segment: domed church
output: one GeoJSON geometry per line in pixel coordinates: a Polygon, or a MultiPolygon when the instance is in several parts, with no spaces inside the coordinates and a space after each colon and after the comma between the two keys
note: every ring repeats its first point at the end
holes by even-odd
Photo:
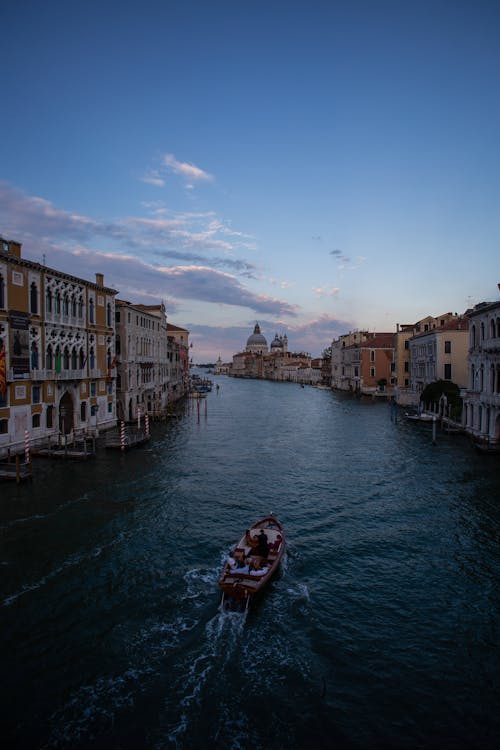
{"type": "Polygon", "coordinates": [[[274,338],[270,345],[270,349],[272,353],[286,353],[288,350],[288,339],[286,333],[281,337],[276,333],[274,338]]]}
{"type": "Polygon", "coordinates": [[[255,323],[254,332],[248,337],[246,347],[246,351],[258,354],[267,354],[268,350],[266,338],[261,334],[259,323],[255,323]]]}

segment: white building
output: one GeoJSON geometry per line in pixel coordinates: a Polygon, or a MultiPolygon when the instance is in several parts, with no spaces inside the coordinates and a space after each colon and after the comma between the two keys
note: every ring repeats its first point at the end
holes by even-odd
{"type": "Polygon", "coordinates": [[[468,382],[464,397],[463,423],[466,430],[478,440],[497,445],[500,445],[500,302],[482,303],[467,313],[470,319],[469,336],[468,382]]]}
{"type": "Polygon", "coordinates": [[[153,417],[160,417],[165,415],[170,404],[182,397],[186,391],[188,376],[188,331],[168,323],[164,305],[135,305],[122,300],[116,300],[116,309],[117,397],[117,406],[118,418],[127,421],[135,421],[139,415],[149,414],[153,417]]]}

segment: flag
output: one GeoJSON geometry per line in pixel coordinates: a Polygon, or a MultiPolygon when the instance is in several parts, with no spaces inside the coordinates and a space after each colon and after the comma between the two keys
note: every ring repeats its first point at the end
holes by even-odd
{"type": "Polygon", "coordinates": [[[7,390],[6,371],[5,348],[3,345],[0,354],[0,394],[5,395],[7,390]]]}
{"type": "Polygon", "coordinates": [[[106,382],[108,385],[111,380],[111,370],[115,368],[116,366],[116,356],[114,356],[107,369],[106,382]]]}

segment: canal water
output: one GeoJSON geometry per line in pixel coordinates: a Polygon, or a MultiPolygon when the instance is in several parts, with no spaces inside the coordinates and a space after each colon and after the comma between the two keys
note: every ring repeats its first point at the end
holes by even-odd
{"type": "Polygon", "coordinates": [[[153,425],[151,442],[125,455],[103,449],[92,463],[36,461],[32,485],[0,484],[1,664],[2,745],[7,748],[135,749],[294,750],[302,748],[494,748],[499,737],[499,561],[500,478],[498,457],[477,455],[464,437],[439,433],[434,447],[430,426],[391,421],[387,404],[364,402],[323,390],[291,384],[213,377],[219,385],[197,409],[187,409],[167,424],[153,425]],[[272,510],[287,528],[288,548],[279,575],[247,614],[221,611],[217,581],[222,562],[243,529],[272,510]]]}

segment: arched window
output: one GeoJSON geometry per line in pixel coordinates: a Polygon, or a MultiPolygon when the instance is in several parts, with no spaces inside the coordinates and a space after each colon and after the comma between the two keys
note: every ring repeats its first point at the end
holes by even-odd
{"type": "Polygon", "coordinates": [[[38,292],[36,283],[32,281],[30,288],[30,310],[32,314],[38,314],[38,292]]]}
{"type": "Polygon", "coordinates": [[[474,348],[475,348],[476,344],[476,329],[474,324],[471,329],[471,347],[474,348]]]}
{"type": "Polygon", "coordinates": [[[52,428],[53,426],[53,417],[54,407],[51,405],[47,407],[46,414],[46,427],[48,428],[52,428]]]}
{"type": "Polygon", "coordinates": [[[76,348],[73,348],[72,352],[71,353],[71,368],[72,370],[76,370],[78,365],[77,364],[77,353],[76,348]]]}
{"type": "Polygon", "coordinates": [[[63,300],[63,314],[67,316],[68,314],[69,316],[69,299],[67,294],[65,294],[63,300]]]}
{"type": "Polygon", "coordinates": [[[79,365],[80,369],[83,369],[85,365],[85,357],[83,348],[81,348],[79,352],[79,365]]]}
{"type": "Polygon", "coordinates": [[[79,297],[78,302],[78,317],[80,320],[83,316],[83,301],[82,297],[79,297]]]}
{"type": "Polygon", "coordinates": [[[490,378],[489,391],[490,393],[494,393],[495,381],[495,369],[493,364],[491,364],[490,369],[490,378]]]}
{"type": "Polygon", "coordinates": [[[481,322],[480,326],[481,336],[481,341],[484,341],[485,337],[485,327],[484,322],[481,322]]]}
{"type": "Polygon", "coordinates": [[[80,406],[80,418],[82,422],[85,422],[87,418],[86,413],[87,415],[87,402],[83,401],[80,406]]]}
{"type": "Polygon", "coordinates": [[[109,347],[107,350],[107,367],[110,368],[111,366],[112,357],[111,356],[111,350],[109,347]]]}
{"type": "Polygon", "coordinates": [[[0,274],[0,308],[5,308],[5,284],[4,280],[3,275],[0,274]]]}
{"type": "Polygon", "coordinates": [[[50,289],[47,289],[46,292],[45,302],[46,310],[47,314],[52,312],[52,293],[50,289]]]}
{"type": "Polygon", "coordinates": [[[71,315],[73,318],[76,317],[77,307],[76,299],[73,297],[71,301],[71,315]]]}
{"type": "Polygon", "coordinates": [[[471,365],[470,372],[470,386],[472,390],[475,390],[475,372],[474,365],[471,365]]]}
{"type": "Polygon", "coordinates": [[[57,292],[55,298],[55,308],[56,314],[60,314],[61,312],[61,297],[59,292],[57,292]]]}
{"type": "Polygon", "coordinates": [[[46,351],[46,368],[49,369],[53,369],[53,353],[52,346],[49,344],[46,351]]]}
{"type": "Polygon", "coordinates": [[[32,417],[32,428],[39,428],[40,426],[40,414],[33,414],[32,417]]]}
{"type": "Polygon", "coordinates": [[[91,346],[89,356],[90,360],[89,362],[90,368],[91,370],[95,369],[95,354],[93,346],[92,348],[91,346]]]}
{"type": "Polygon", "coordinates": [[[111,305],[109,302],[107,305],[107,326],[110,327],[111,327],[111,305]]]}
{"type": "Polygon", "coordinates": [[[94,325],[94,302],[92,298],[89,301],[89,322],[94,325]]]}
{"type": "Polygon", "coordinates": [[[38,349],[37,345],[34,341],[31,346],[31,369],[33,370],[37,370],[38,368],[38,349]]]}
{"type": "Polygon", "coordinates": [[[497,316],[496,323],[496,337],[499,338],[500,338],[500,318],[498,317],[497,316]]]}
{"type": "Polygon", "coordinates": [[[64,348],[63,357],[63,367],[64,371],[69,369],[70,361],[70,356],[68,347],[67,346],[64,348]]]}
{"type": "Polygon", "coordinates": [[[491,338],[495,338],[495,320],[492,318],[490,321],[490,336],[491,338]]]}

